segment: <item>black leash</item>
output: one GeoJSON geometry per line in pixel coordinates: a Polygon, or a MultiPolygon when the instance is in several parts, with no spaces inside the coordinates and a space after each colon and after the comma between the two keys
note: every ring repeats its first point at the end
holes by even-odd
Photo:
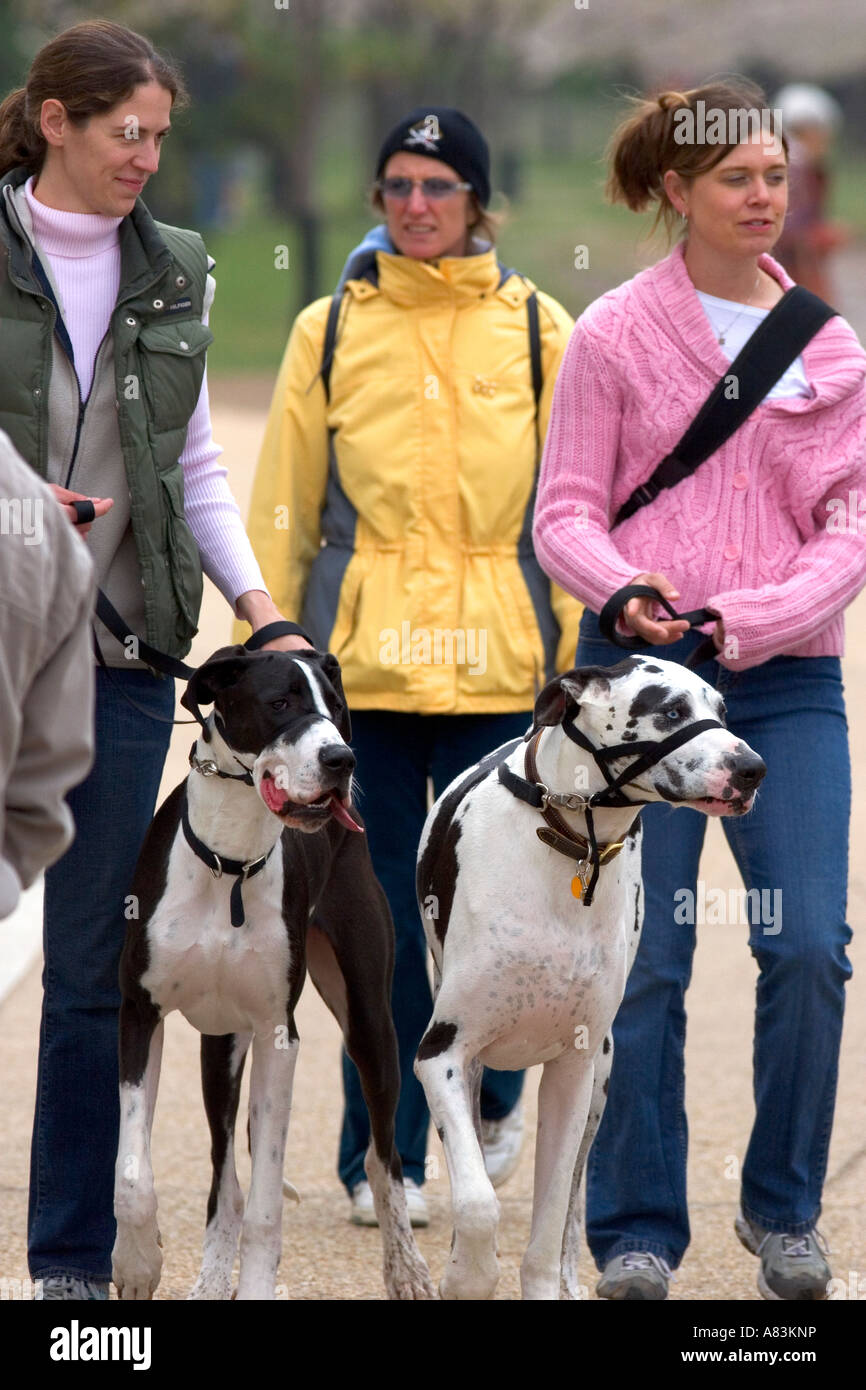
{"type": "MultiPolygon", "coordinates": [[[[654,599],[665,609],[671,619],[687,621],[691,629],[698,629],[708,622],[718,621],[720,615],[707,607],[679,614],[662,594],[651,586],[640,584],[625,586],[615,592],[605,604],[599,615],[599,627],[604,637],[613,644],[626,650],[645,649],[649,644],[637,634],[623,634],[615,627],[621,610],[633,598],[646,597],[654,599]]],[[[712,636],[706,636],[684,664],[689,669],[718,656],[718,651],[712,636]]]]}
{"type": "MultiPolygon", "coordinates": [[[[135,641],[134,653],[154,671],[188,682],[198,669],[155,648],[133,633],[103,591],[98,589],[95,609],[96,615],[123,647],[130,641],[135,641]]],[[[313,646],[312,638],[297,624],[287,620],[279,620],[266,625],[250,635],[243,645],[249,651],[257,650],[270,641],[282,636],[299,635],[313,646]]],[[[140,713],[159,722],[180,725],[198,723],[203,726],[203,717],[192,719],[166,719],[151,712],[134,700],[115,681],[115,686],[126,701],[140,713]]],[[[93,641],[97,661],[111,680],[111,672],[102,653],[94,628],[93,641]]]]}

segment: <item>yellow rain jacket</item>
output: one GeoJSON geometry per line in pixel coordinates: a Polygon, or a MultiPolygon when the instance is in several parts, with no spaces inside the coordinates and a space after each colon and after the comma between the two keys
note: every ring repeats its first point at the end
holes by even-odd
{"type": "MultiPolygon", "coordinates": [[[[294,324],[276,385],[252,496],[249,533],[271,594],[284,615],[300,620],[318,645],[339,657],[347,699],[354,708],[423,713],[491,713],[530,710],[538,689],[557,672],[573,666],[580,606],[544,577],[531,548],[531,526],[539,446],[536,434],[526,302],[534,287],[513,273],[503,281],[494,250],[427,263],[383,251],[370,258],[372,279],[349,279],[345,288],[327,398],[320,373],[330,298],[319,299],[301,313],[294,324]]],[[[544,387],[538,412],[541,441],[546,430],[556,374],[573,322],[557,301],[538,293],[544,387]]]]}

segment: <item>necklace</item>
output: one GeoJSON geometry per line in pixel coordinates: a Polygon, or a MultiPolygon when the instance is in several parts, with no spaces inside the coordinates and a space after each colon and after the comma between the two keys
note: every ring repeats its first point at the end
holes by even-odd
{"type": "Polygon", "coordinates": [[[756,278],[755,285],[749,298],[731,322],[724,328],[716,341],[722,346],[725,344],[727,335],[744,311],[746,307],[750,306],[751,300],[757,292],[760,284],[760,270],[756,278]]]}

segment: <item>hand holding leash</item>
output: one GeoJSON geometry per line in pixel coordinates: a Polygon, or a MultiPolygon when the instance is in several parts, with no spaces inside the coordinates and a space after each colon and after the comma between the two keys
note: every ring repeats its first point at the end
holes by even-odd
{"type": "Polygon", "coordinates": [[[57,484],[50,484],[51,490],[63,510],[81,535],[87,534],[93,521],[107,513],[113,505],[113,498],[94,498],[72,491],[57,484]]]}
{"type": "MultiPolygon", "coordinates": [[[[678,641],[689,627],[689,623],[684,619],[661,620],[652,618],[654,598],[646,597],[629,599],[622,611],[622,619],[643,642],[658,646],[678,641]]],[[[641,573],[632,578],[630,585],[648,586],[656,591],[660,598],[670,601],[680,597],[679,592],[666,577],[658,573],[641,573]]]]}
{"type": "Polygon", "coordinates": [[[700,627],[709,622],[716,620],[716,634],[706,637],[685,663],[690,668],[716,657],[721,647],[724,631],[720,614],[708,608],[697,609],[684,614],[678,614],[669,600],[679,594],[664,576],[657,574],[641,574],[628,585],[615,592],[603,607],[599,616],[599,626],[603,636],[615,645],[628,650],[638,649],[648,644],[661,645],[679,640],[687,630],[700,627]],[[671,616],[671,620],[655,621],[648,616],[650,602],[659,603],[671,616]],[[617,629],[617,619],[623,611],[633,627],[635,635],[627,636],[617,629]],[[629,612],[633,604],[637,607],[638,613],[629,612]]]}

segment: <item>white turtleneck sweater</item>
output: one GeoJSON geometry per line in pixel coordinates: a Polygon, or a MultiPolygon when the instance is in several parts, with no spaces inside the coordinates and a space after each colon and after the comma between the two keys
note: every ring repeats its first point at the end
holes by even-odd
{"type": "MultiPolygon", "coordinates": [[[[122,219],[93,214],[72,213],[48,207],[34,196],[32,176],[23,188],[31,216],[36,248],[56,291],[62,315],[73,348],[75,368],[83,401],[89,396],[98,348],[108,330],[119,287],[121,262],[118,228],[122,219]]],[[[267,590],[227,480],[227,469],[217,462],[223,450],[212,439],[206,373],[198,402],[189,425],[186,444],[180,460],[184,475],[186,517],[201,553],[203,570],[233,607],[240,594],[250,590],[267,590]]],[[[203,320],[207,324],[212,294],[206,296],[203,320]]]]}

